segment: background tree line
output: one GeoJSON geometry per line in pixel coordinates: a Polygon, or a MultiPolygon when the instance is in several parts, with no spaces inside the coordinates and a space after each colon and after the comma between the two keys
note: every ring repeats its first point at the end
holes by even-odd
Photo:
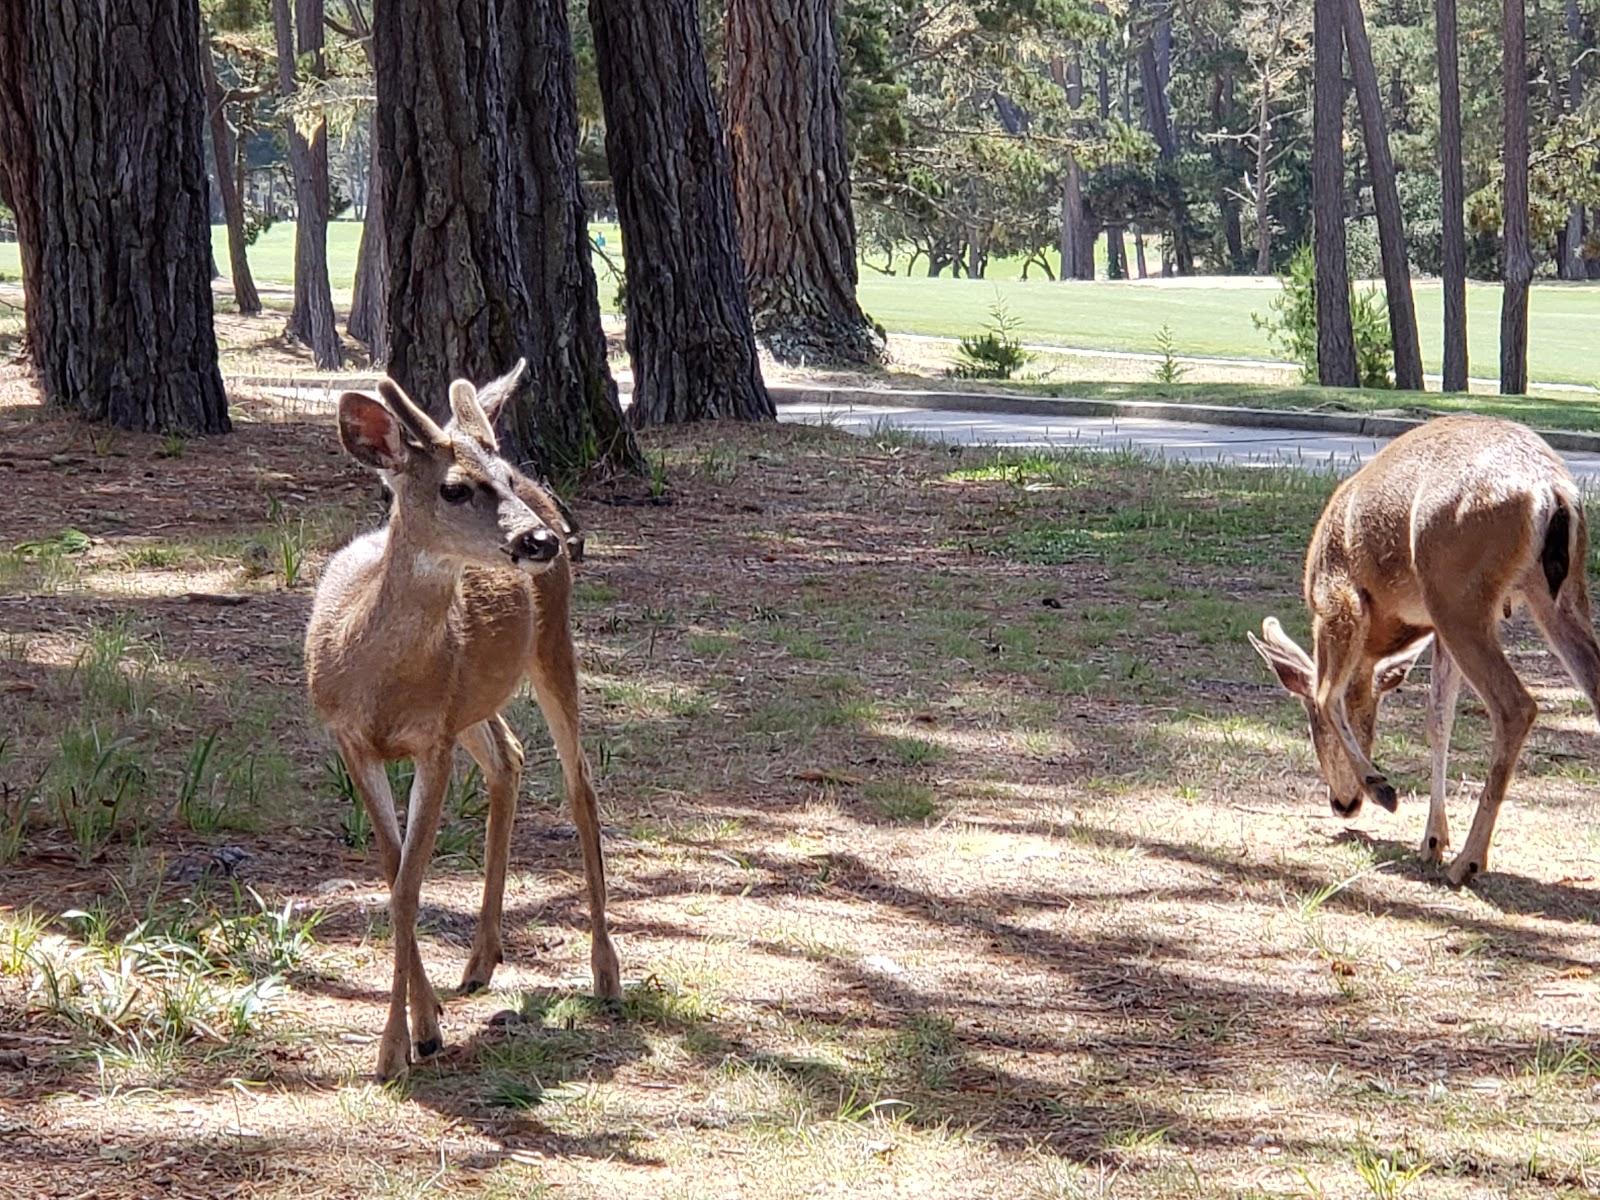
{"type": "MultiPolygon", "coordinates": [[[[127,0],[113,19],[97,0],[15,0],[0,19],[0,186],[22,243],[31,351],[50,398],[129,427],[222,430],[228,422],[211,327],[210,215],[227,223],[231,283],[241,312],[260,310],[244,248],[281,204],[296,216],[295,289],[288,329],[324,368],[345,358],[327,274],[326,223],[357,200],[366,223],[346,332],[418,396],[437,406],[452,374],[489,378],[520,356],[532,363],[524,395],[507,407],[510,444],[546,472],[632,466],[638,461],[606,362],[587,222],[598,207],[618,215],[626,245],[627,341],[635,378],[631,423],[772,415],[756,356],[757,337],[780,356],[876,361],[883,341],[855,300],[857,269],[982,277],[992,258],[1017,255],[1046,275],[1092,279],[1100,244],[1106,276],[1284,271],[1300,246],[1316,241],[1317,367],[1324,383],[1356,383],[1348,307],[1349,277],[1384,275],[1398,385],[1422,384],[1408,280],[1413,270],[1446,274],[1448,307],[1466,274],[1507,280],[1502,387],[1518,391],[1531,277],[1600,278],[1600,90],[1589,86],[1600,19],[1595,0],[1525,9],[1525,0],[1397,0],[1365,8],[1354,0],[1022,0],[594,0],[471,0],[446,11],[412,0],[127,0]]],[[[1447,321],[1446,386],[1465,383],[1465,333],[1447,321]]]]}

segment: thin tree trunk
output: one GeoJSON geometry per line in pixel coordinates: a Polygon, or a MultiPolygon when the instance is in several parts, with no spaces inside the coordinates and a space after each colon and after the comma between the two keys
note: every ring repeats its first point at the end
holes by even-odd
{"type": "Polygon", "coordinates": [[[761,376],[739,250],[727,152],[706,72],[696,0],[659,0],[643,5],[627,0],[590,0],[609,160],[627,254],[627,340],[635,377],[631,422],[636,426],[721,418],[771,420],[776,413],[761,376]]]}
{"type": "Polygon", "coordinates": [[[1143,231],[1136,229],[1134,233],[1134,240],[1137,266],[1138,278],[1143,279],[1148,277],[1143,231]]]}
{"type": "MultiPolygon", "coordinates": [[[[377,143],[377,123],[374,115],[368,135],[368,176],[362,217],[363,225],[358,251],[347,329],[351,336],[366,345],[372,365],[383,365],[388,359],[388,326],[389,258],[386,250],[384,178],[377,143]]],[[[347,0],[345,13],[351,29],[360,37],[369,69],[376,73],[375,49],[370,20],[362,4],[347,0]]]]}
{"type": "Polygon", "coordinates": [[[588,207],[579,184],[576,74],[566,0],[499,0],[504,67],[511,90],[507,111],[515,216],[523,279],[531,300],[532,342],[527,353],[532,386],[522,394],[534,402],[518,406],[507,418],[519,443],[544,446],[548,468],[565,475],[603,471],[638,471],[645,465],[620,404],[608,362],[588,229],[588,207]]]}
{"type": "Polygon", "coordinates": [[[1529,289],[1533,270],[1529,225],[1529,138],[1528,117],[1529,89],[1527,76],[1525,11],[1523,0],[1503,0],[1504,167],[1503,217],[1505,262],[1500,335],[1500,389],[1503,394],[1524,394],[1527,389],[1527,349],[1529,289]]]}
{"type": "Polygon", "coordinates": [[[1255,191],[1256,273],[1262,276],[1271,272],[1271,244],[1270,211],[1271,184],[1269,180],[1273,75],[1284,16],[1283,7],[1275,7],[1273,27],[1261,79],[1261,90],[1257,117],[1255,191]]]}
{"type": "Polygon", "coordinates": [[[1312,181],[1313,188],[1315,289],[1319,382],[1325,386],[1355,387],[1359,381],[1351,316],[1343,190],[1343,109],[1344,103],[1342,5],[1326,2],[1315,4],[1312,181]]]}
{"type": "MultiPolygon", "coordinates": [[[[1568,111],[1575,114],[1582,111],[1584,88],[1584,71],[1580,55],[1584,53],[1582,14],[1578,0],[1565,0],[1565,25],[1573,61],[1569,65],[1567,75],[1567,89],[1568,111]]],[[[1582,254],[1584,235],[1584,212],[1581,204],[1573,204],[1570,209],[1566,226],[1563,253],[1560,258],[1559,269],[1561,279],[1577,281],[1587,277],[1582,254]]]]}
{"type": "Polygon", "coordinates": [[[387,308],[390,260],[386,251],[386,205],[381,157],[377,152],[376,125],[375,121],[369,154],[367,196],[347,326],[349,335],[366,345],[372,365],[387,363],[389,353],[387,308]]]}
{"type": "MultiPolygon", "coordinates": [[[[1139,50],[1139,66],[1145,105],[1146,126],[1157,142],[1160,160],[1170,168],[1176,165],[1177,145],[1154,41],[1148,37],[1139,50]]],[[[1169,251],[1175,256],[1179,274],[1191,274],[1193,270],[1193,251],[1189,243],[1186,204],[1180,190],[1173,197],[1170,246],[1163,252],[1164,274],[1169,251]]],[[[1180,187],[1174,175],[1173,188],[1180,187]]]]}
{"type": "Polygon", "coordinates": [[[1423,369],[1401,210],[1379,86],[1359,0],[1343,0],[1344,30],[1370,165],[1393,348],[1395,383],[1400,390],[1424,390],[1423,369]]]}
{"type": "Polygon", "coordinates": [[[205,85],[215,177],[227,232],[231,279],[238,311],[247,316],[258,316],[263,309],[247,256],[244,207],[237,185],[237,148],[236,137],[227,117],[225,96],[218,80],[210,46],[202,34],[200,52],[202,77],[205,85]]]}
{"type": "MultiPolygon", "coordinates": [[[[296,195],[294,304],[288,323],[288,333],[311,349],[317,367],[337,370],[343,359],[331,298],[326,252],[329,211],[329,179],[326,121],[319,116],[308,125],[290,115],[284,120],[296,195]]],[[[285,103],[290,103],[298,90],[295,78],[298,59],[309,55],[315,72],[322,72],[323,0],[295,0],[292,16],[289,0],[272,0],[279,70],[279,92],[285,103]]]]}
{"type": "Polygon", "coordinates": [[[727,125],[740,243],[756,332],[777,358],[786,361],[816,360],[876,364],[884,359],[884,345],[858,304],[857,238],[852,202],[835,0],[728,0],[724,32],[727,125]]]}
{"type": "Polygon", "coordinates": [[[39,178],[38,147],[34,122],[34,74],[30,31],[33,5],[40,0],[8,0],[0,5],[0,201],[13,211],[22,270],[25,324],[22,345],[23,353],[33,355],[35,294],[41,271],[42,230],[39,203],[39,178]]]}
{"type": "Polygon", "coordinates": [[[102,0],[53,0],[36,8],[31,41],[41,240],[34,294],[35,350],[47,399],[123,428],[162,432],[213,433],[229,429],[226,397],[218,368],[208,267],[210,232],[203,140],[206,106],[201,76],[197,0],[124,0],[112,15],[102,0]]]}
{"type": "Polygon", "coordinates": [[[1466,245],[1464,221],[1464,182],[1456,0],[1435,0],[1437,62],[1440,84],[1440,140],[1443,325],[1443,391],[1464,392],[1468,387],[1468,348],[1466,318],[1466,245]]]}
{"type": "MultiPolygon", "coordinates": [[[[1060,229],[1061,279],[1092,280],[1094,273],[1094,232],[1089,223],[1083,197],[1082,170],[1075,154],[1069,148],[1065,154],[1060,206],[1060,229]]],[[[1074,45],[1070,58],[1057,55],[1051,62],[1052,78],[1064,90],[1067,103],[1075,113],[1083,100],[1082,65],[1078,50],[1074,45]]]]}

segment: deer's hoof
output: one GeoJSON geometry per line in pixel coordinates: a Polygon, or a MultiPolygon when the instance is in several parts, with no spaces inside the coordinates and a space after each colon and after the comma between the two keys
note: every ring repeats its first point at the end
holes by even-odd
{"type": "Polygon", "coordinates": [[[392,1047],[386,1042],[380,1048],[375,1077],[381,1082],[392,1082],[403,1078],[409,1070],[410,1062],[406,1042],[402,1041],[392,1047]]]}
{"type": "Polygon", "coordinates": [[[1396,789],[1385,779],[1380,776],[1367,781],[1367,786],[1372,799],[1379,806],[1392,813],[1396,812],[1398,807],[1398,797],[1396,789]]]}
{"type": "Polygon", "coordinates": [[[1420,857],[1423,862],[1429,864],[1437,864],[1442,862],[1448,849],[1448,840],[1434,834],[1427,834],[1423,840],[1420,850],[1420,857]]]}
{"type": "Polygon", "coordinates": [[[1483,870],[1483,865],[1480,861],[1458,858],[1447,872],[1447,880],[1453,888],[1460,888],[1472,882],[1483,870]]]}
{"type": "Polygon", "coordinates": [[[442,1040],[438,1037],[433,1037],[415,1044],[415,1050],[419,1059],[424,1059],[437,1055],[442,1049],[442,1040]]]}

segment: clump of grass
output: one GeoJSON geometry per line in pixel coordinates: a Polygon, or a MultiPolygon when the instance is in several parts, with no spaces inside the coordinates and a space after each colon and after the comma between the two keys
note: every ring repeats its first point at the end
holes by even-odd
{"type": "Polygon", "coordinates": [[[344,762],[340,755],[334,753],[326,760],[325,769],[329,782],[342,806],[341,829],[344,842],[353,848],[364,849],[370,844],[372,832],[369,815],[344,762]]]}
{"type": "Polygon", "coordinates": [[[1356,1153],[1354,1165],[1356,1172],[1374,1200],[1398,1200],[1425,1174],[1431,1169],[1431,1164],[1421,1163],[1403,1166],[1393,1157],[1379,1154],[1368,1148],[1363,1148],[1356,1153]]]}
{"type": "Polygon", "coordinates": [[[292,522],[285,518],[277,522],[273,534],[274,555],[285,588],[294,588],[299,581],[305,561],[307,549],[307,538],[305,520],[301,517],[292,522]]]}
{"type": "MultiPolygon", "coordinates": [[[[111,910],[104,906],[69,911],[61,915],[77,938],[45,937],[38,929],[17,936],[29,943],[14,956],[19,974],[31,975],[30,1004],[38,1011],[83,1038],[102,1067],[166,1077],[186,1047],[198,1043],[223,1044],[259,1031],[284,994],[283,974],[302,962],[314,945],[313,933],[321,914],[301,916],[289,905],[276,909],[251,890],[248,903],[236,892],[233,912],[187,902],[174,910],[149,914],[116,938],[111,910]]],[[[0,938],[0,960],[8,960],[0,938]]]]}
{"type": "Polygon", "coordinates": [[[93,860],[115,834],[127,806],[142,797],[148,775],[140,757],[133,750],[132,737],[107,738],[95,724],[85,728],[70,728],[60,738],[58,755],[47,780],[50,799],[64,831],[70,836],[84,865],[93,860]]]}
{"type": "Polygon", "coordinates": [[[867,782],[861,790],[864,797],[875,806],[885,819],[891,822],[905,824],[923,823],[933,818],[939,812],[933,789],[925,785],[896,780],[867,782]]]}

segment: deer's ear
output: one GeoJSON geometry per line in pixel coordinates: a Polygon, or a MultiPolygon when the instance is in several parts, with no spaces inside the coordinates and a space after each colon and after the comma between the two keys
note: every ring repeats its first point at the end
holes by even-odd
{"type": "Polygon", "coordinates": [[[1402,685],[1423,652],[1432,642],[1432,638],[1424,638],[1412,647],[1378,662],[1374,670],[1374,688],[1379,695],[1395,690],[1402,685]]]}
{"type": "Polygon", "coordinates": [[[341,444],[349,454],[367,466],[380,471],[402,471],[410,463],[411,455],[399,421],[382,402],[366,394],[346,391],[340,398],[338,405],[338,425],[341,444]]]}
{"type": "Polygon", "coordinates": [[[449,396],[454,428],[476,442],[491,453],[498,454],[499,449],[497,438],[493,430],[493,418],[482,407],[478,394],[471,383],[464,379],[457,379],[450,385],[449,396]]]}
{"type": "Polygon", "coordinates": [[[1283,687],[1292,694],[1308,699],[1313,698],[1315,669],[1311,658],[1283,631],[1276,618],[1264,619],[1261,639],[1246,633],[1251,645],[1261,657],[1273,670],[1283,687]]]}
{"type": "Polygon", "coordinates": [[[497,419],[506,402],[514,395],[526,372],[527,363],[525,359],[519,359],[509,372],[485,385],[477,391],[476,399],[491,426],[497,419]]]}

